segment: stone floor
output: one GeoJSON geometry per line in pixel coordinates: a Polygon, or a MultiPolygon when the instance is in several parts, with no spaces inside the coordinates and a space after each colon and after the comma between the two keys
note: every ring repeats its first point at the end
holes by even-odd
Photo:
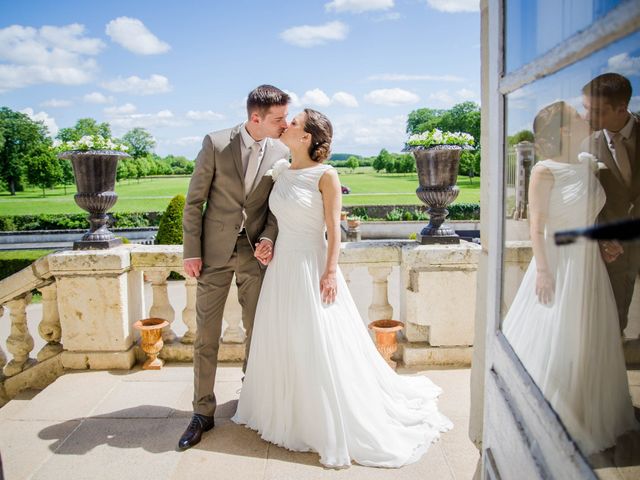
{"type": "Polygon", "coordinates": [[[219,403],[216,413],[216,428],[205,436],[200,444],[182,453],[174,448],[189,419],[192,390],[192,364],[169,364],[160,371],[91,371],[65,374],[42,392],[27,392],[0,409],[0,447],[6,480],[33,479],[170,479],[297,480],[335,478],[342,479],[472,479],[479,453],[467,437],[469,410],[469,369],[422,371],[445,390],[438,405],[454,424],[454,429],[443,436],[418,463],[394,470],[361,467],[356,465],[344,470],[325,469],[320,465],[316,454],[291,452],[263,441],[255,432],[231,422],[241,386],[241,369],[237,366],[220,367],[215,388],[219,403]]]}

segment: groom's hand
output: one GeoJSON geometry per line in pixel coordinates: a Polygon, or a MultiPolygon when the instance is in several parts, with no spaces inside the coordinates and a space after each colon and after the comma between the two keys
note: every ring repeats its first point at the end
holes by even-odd
{"type": "Polygon", "coordinates": [[[599,245],[602,257],[605,263],[611,263],[617,259],[624,251],[622,245],[618,241],[615,240],[611,241],[600,241],[599,245]]]}
{"type": "Polygon", "coordinates": [[[273,257],[273,244],[269,239],[263,238],[260,242],[256,244],[256,247],[254,255],[263,265],[268,265],[273,257]]]}
{"type": "Polygon", "coordinates": [[[185,259],[183,262],[183,266],[186,274],[191,277],[195,277],[195,278],[199,277],[202,269],[202,260],[199,258],[195,258],[191,259],[185,259]]]}

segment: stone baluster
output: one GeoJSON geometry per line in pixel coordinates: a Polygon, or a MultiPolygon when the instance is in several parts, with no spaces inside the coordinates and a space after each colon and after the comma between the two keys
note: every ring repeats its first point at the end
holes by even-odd
{"type": "MultiPolygon", "coordinates": [[[[5,365],[6,365],[7,359],[6,355],[0,344],[0,377],[2,377],[2,372],[5,365]]],[[[4,307],[0,305],[0,320],[4,314],[4,307]]]]}
{"type": "Polygon", "coordinates": [[[37,359],[41,362],[56,355],[64,349],[60,343],[61,335],[61,327],[57,301],[57,284],[54,283],[45,287],[39,289],[42,295],[42,310],[43,314],[42,319],[38,327],[38,331],[40,335],[47,343],[37,354],[37,359]]]}
{"type": "Polygon", "coordinates": [[[350,279],[351,274],[355,267],[354,265],[350,264],[340,264],[339,266],[345,280],[345,281],[350,290],[351,288],[351,277],[350,279]]]}
{"type": "Polygon", "coordinates": [[[384,319],[393,319],[393,309],[388,300],[388,278],[392,270],[392,267],[368,267],[369,274],[372,276],[373,283],[372,298],[372,302],[368,310],[369,318],[370,321],[374,321],[384,319]]]}
{"type": "Polygon", "coordinates": [[[154,317],[161,318],[169,322],[168,326],[164,327],[163,332],[163,341],[167,343],[171,343],[175,341],[177,337],[171,326],[175,318],[175,312],[169,301],[167,279],[170,273],[170,270],[161,270],[159,271],[145,271],[146,275],[152,284],[153,302],[149,312],[149,317],[154,317]]]}
{"type": "Polygon", "coordinates": [[[237,287],[234,278],[226,302],[224,312],[224,319],[227,325],[227,326],[222,335],[222,341],[225,343],[243,343],[247,337],[242,327],[242,311],[238,301],[237,287]]]}
{"type": "Polygon", "coordinates": [[[26,308],[32,299],[30,293],[16,299],[6,302],[10,312],[11,325],[10,334],[7,340],[7,349],[13,355],[13,359],[4,367],[4,372],[6,376],[13,376],[27,368],[35,361],[28,356],[34,347],[34,341],[28,330],[26,308]]]}
{"type": "Polygon", "coordinates": [[[187,330],[181,340],[182,343],[187,344],[193,344],[195,339],[197,326],[196,323],[196,307],[197,278],[188,276],[184,273],[180,273],[185,277],[186,305],[182,313],[182,321],[187,326],[187,330]]]}

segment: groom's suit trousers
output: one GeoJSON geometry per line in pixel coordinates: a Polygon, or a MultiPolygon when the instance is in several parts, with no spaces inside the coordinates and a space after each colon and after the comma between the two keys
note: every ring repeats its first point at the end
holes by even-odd
{"type": "Polygon", "coordinates": [[[214,388],[224,308],[234,273],[238,290],[238,299],[242,309],[242,321],[247,334],[244,370],[248,359],[253,323],[264,272],[255,257],[246,234],[238,237],[233,253],[228,262],[224,266],[212,267],[204,264],[198,280],[196,306],[197,333],[194,348],[194,391],[193,412],[212,417],[217,406],[214,388]]]}

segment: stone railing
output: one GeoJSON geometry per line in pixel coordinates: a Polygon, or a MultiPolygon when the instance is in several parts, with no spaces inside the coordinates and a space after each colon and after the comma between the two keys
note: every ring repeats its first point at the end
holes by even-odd
{"type": "MultiPolygon", "coordinates": [[[[57,363],[46,375],[39,373],[43,383],[67,369],[130,369],[143,355],[137,346],[138,334],[132,327],[134,321],[151,316],[166,319],[170,324],[162,331],[165,344],[160,356],[169,361],[191,361],[196,330],[195,305],[197,281],[189,278],[181,282],[167,281],[172,271],[182,274],[182,246],[125,245],[114,249],[98,251],[65,251],[52,254],[0,283],[0,304],[10,310],[11,332],[6,341],[7,349],[14,357],[5,365],[4,396],[11,397],[22,388],[34,387],[35,379],[24,381],[18,387],[6,388],[12,377],[26,373],[47,358],[55,358],[57,363]],[[28,357],[34,347],[26,316],[30,291],[35,288],[43,293],[42,316],[38,330],[46,344],[38,355],[38,363],[28,357]]],[[[397,356],[405,365],[468,365],[471,359],[476,279],[480,247],[472,243],[444,246],[422,246],[410,241],[363,241],[343,244],[339,260],[342,271],[365,325],[374,320],[389,318],[399,319],[406,324],[397,356]]],[[[220,351],[220,361],[240,361],[244,359],[245,336],[235,287],[233,283],[225,309],[220,351]]],[[[4,367],[6,355],[0,349],[0,362],[4,367]]]]}
{"type": "Polygon", "coordinates": [[[4,342],[0,341],[0,406],[25,388],[43,388],[64,372],[59,358],[63,348],[61,341],[61,329],[57,298],[57,285],[49,267],[48,257],[44,257],[36,261],[29,267],[0,282],[0,319],[8,311],[8,334],[4,342]],[[31,302],[34,289],[42,295],[41,317],[32,321],[32,333],[27,317],[27,308],[31,302]],[[41,346],[33,359],[32,354],[35,346],[34,335],[39,335],[41,346]],[[10,361],[3,348],[3,342],[10,357],[10,361]]]}

